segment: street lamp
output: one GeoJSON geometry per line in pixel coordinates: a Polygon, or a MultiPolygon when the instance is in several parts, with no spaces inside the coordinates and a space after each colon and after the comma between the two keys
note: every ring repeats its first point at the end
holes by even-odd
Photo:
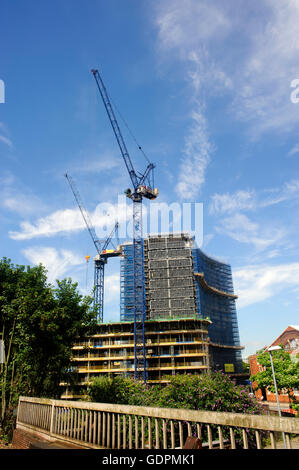
{"type": "MultiPolygon", "coordinates": [[[[271,365],[273,378],[275,390],[276,397],[278,410],[279,417],[281,417],[281,413],[279,399],[275,374],[273,360],[272,355],[272,351],[277,351],[283,349],[279,346],[273,346],[269,348],[268,349],[268,353],[269,351],[271,365]]],[[[282,435],[283,434],[284,447],[287,448],[286,443],[285,434],[283,431],[282,435]]]]}

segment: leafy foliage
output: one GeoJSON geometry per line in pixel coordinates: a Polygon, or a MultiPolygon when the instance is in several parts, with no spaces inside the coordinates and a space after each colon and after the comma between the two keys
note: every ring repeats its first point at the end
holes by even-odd
{"type": "Polygon", "coordinates": [[[121,377],[109,378],[108,376],[96,377],[88,388],[88,395],[91,401],[96,402],[134,405],[192,409],[199,410],[222,411],[240,413],[261,414],[261,408],[258,404],[255,398],[252,398],[244,387],[235,385],[226,375],[221,372],[217,372],[212,374],[190,375],[176,375],[170,378],[170,383],[165,386],[153,385],[155,386],[147,385],[133,379],[121,377]]]}
{"type": "Polygon", "coordinates": [[[212,374],[190,375],[177,375],[172,378],[170,384],[164,388],[160,400],[160,406],[175,408],[186,408],[200,410],[220,411],[227,412],[257,414],[261,414],[261,408],[258,404],[255,398],[252,398],[245,387],[237,386],[228,376],[221,372],[217,372],[212,374]]]}
{"type": "MultiPolygon", "coordinates": [[[[278,391],[286,390],[289,396],[290,405],[291,403],[296,401],[292,392],[294,388],[299,388],[299,361],[292,361],[291,355],[282,348],[281,350],[273,351],[272,354],[273,363],[278,391]]],[[[250,380],[256,383],[259,389],[268,388],[273,393],[275,393],[275,389],[273,375],[271,366],[270,355],[268,351],[264,351],[257,355],[257,362],[265,369],[250,377],[250,380]]]]}
{"type": "MultiPolygon", "coordinates": [[[[95,378],[87,390],[90,401],[96,402],[158,407],[193,409],[197,410],[229,412],[249,414],[262,414],[262,409],[255,399],[251,397],[244,387],[235,385],[226,375],[220,372],[211,374],[191,375],[178,375],[171,377],[170,383],[165,386],[153,385],[147,385],[133,379],[120,377],[112,378],[105,376],[95,378]]],[[[252,431],[246,430],[250,447],[255,447],[255,437],[252,431]]],[[[241,431],[235,434],[237,445],[242,446],[241,431]]],[[[215,439],[217,439],[217,427],[212,426],[212,432],[215,439]]],[[[229,438],[229,429],[224,429],[224,438],[229,438]]],[[[202,434],[203,439],[207,440],[206,431],[204,428],[202,434]]]]}
{"type": "Polygon", "coordinates": [[[153,400],[156,390],[156,394],[158,397],[158,390],[160,390],[160,386],[146,386],[143,382],[120,376],[111,378],[105,375],[103,376],[95,377],[92,382],[87,391],[87,394],[91,402],[123,404],[139,406],[153,406],[153,400]]]}
{"type": "Polygon", "coordinates": [[[20,394],[32,396],[55,398],[60,397],[60,389],[59,385],[60,381],[73,380],[69,370],[71,362],[71,349],[76,337],[92,332],[96,324],[95,313],[90,307],[92,300],[89,296],[84,298],[77,292],[77,285],[70,280],[57,281],[57,287],[48,284],[46,272],[43,266],[30,267],[14,266],[9,259],[3,258],[0,262],[0,332],[5,343],[6,361],[1,366],[1,376],[0,380],[1,392],[1,427],[5,426],[5,419],[9,414],[9,410],[16,405],[20,394]]]}

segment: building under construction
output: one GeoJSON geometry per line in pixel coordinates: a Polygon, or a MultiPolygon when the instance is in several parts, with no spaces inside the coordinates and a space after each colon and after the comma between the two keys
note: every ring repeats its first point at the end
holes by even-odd
{"type": "MultiPolygon", "coordinates": [[[[207,373],[210,368],[209,359],[208,332],[209,320],[201,320],[194,316],[193,318],[179,319],[147,320],[145,337],[147,380],[147,384],[168,383],[170,376],[179,373],[207,373]]],[[[128,321],[100,324],[96,335],[82,339],[78,339],[73,347],[72,370],[77,374],[78,380],[72,388],[66,387],[61,398],[78,398],[82,396],[82,392],[95,376],[107,375],[111,377],[121,375],[134,378],[134,322],[128,321]]]]}
{"type": "MultiPolygon", "coordinates": [[[[195,246],[194,239],[187,234],[149,235],[144,241],[144,275],[146,314],[144,343],[145,347],[146,377],[148,383],[167,383],[171,375],[190,373],[205,373],[211,370],[222,370],[239,379],[243,376],[242,362],[235,302],[237,297],[234,293],[230,266],[206,255],[195,246]]],[[[130,377],[134,377],[134,287],[133,264],[133,243],[126,243],[121,246],[120,277],[120,322],[99,324],[97,334],[79,341],[73,346],[73,370],[78,373],[77,391],[73,397],[80,395],[79,389],[97,375],[107,374],[113,376],[121,374],[130,377]]],[[[71,396],[67,392],[63,396],[71,396]]]]}
{"type": "MultiPolygon", "coordinates": [[[[148,319],[197,317],[202,319],[208,317],[211,321],[209,328],[211,368],[232,373],[239,374],[243,371],[238,326],[235,302],[238,296],[234,295],[231,269],[230,265],[216,260],[206,255],[195,245],[194,240],[187,234],[149,235],[144,241],[144,263],[146,314],[148,319]]],[[[134,315],[133,258],[133,244],[125,244],[123,248],[123,256],[121,260],[121,294],[120,305],[122,321],[133,321],[134,315]]]]}

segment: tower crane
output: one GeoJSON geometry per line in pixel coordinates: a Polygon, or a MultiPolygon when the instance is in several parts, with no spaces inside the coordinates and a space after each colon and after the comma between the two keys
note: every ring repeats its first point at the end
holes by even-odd
{"type": "Polygon", "coordinates": [[[137,174],[134,168],[128,151],[116,118],[111,102],[101,76],[98,70],[94,69],[91,71],[94,77],[112,127],[115,136],[132,183],[132,189],[127,189],[125,193],[133,202],[133,237],[134,305],[134,341],[135,379],[142,379],[146,384],[146,365],[145,342],[145,321],[146,317],[145,294],[144,271],[144,245],[142,229],[142,203],[143,197],[153,201],[158,195],[158,189],[154,187],[154,177],[153,172],[155,165],[149,162],[144,172],[137,174]]]}
{"type": "Polygon", "coordinates": [[[94,306],[97,310],[97,319],[99,322],[103,322],[103,311],[104,289],[104,267],[109,257],[120,256],[121,252],[117,249],[111,250],[107,249],[110,243],[112,244],[112,239],[115,233],[117,240],[118,238],[118,231],[119,223],[116,222],[110,234],[104,241],[100,242],[97,237],[96,233],[87,211],[85,208],[78,190],[73,180],[69,174],[64,174],[69,184],[87,227],[97,252],[97,254],[94,258],[94,306]]]}

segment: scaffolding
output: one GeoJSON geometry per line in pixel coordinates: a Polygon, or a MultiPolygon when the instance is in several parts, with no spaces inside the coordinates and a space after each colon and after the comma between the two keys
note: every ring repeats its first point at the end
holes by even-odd
{"type": "MultiPolygon", "coordinates": [[[[145,322],[146,329],[145,338],[147,380],[148,384],[164,384],[169,383],[171,377],[177,374],[204,374],[209,372],[210,368],[209,358],[208,329],[210,321],[193,318],[168,318],[156,320],[152,319],[145,322]]],[[[123,321],[98,324],[96,332],[92,335],[77,339],[72,349],[72,367],[77,374],[78,380],[72,385],[74,398],[82,398],[86,385],[90,384],[94,377],[105,375],[111,377],[122,376],[134,378],[134,322],[123,321]]]]}
{"type": "Polygon", "coordinates": [[[133,243],[127,243],[122,245],[122,257],[120,263],[120,321],[134,321],[134,276],[133,253],[133,243]]]}
{"type": "MultiPolygon", "coordinates": [[[[237,297],[234,293],[231,269],[230,265],[208,256],[195,246],[192,238],[186,234],[149,235],[144,241],[144,276],[146,300],[146,310],[147,320],[195,318],[210,319],[209,332],[213,364],[216,369],[224,370],[227,365],[233,364],[236,373],[242,372],[242,365],[241,350],[235,301],[237,297]]],[[[131,243],[123,244],[123,257],[121,261],[121,321],[134,321],[133,258],[133,248],[131,243]]]]}
{"type": "Polygon", "coordinates": [[[165,318],[182,318],[196,315],[195,286],[193,275],[193,264],[190,238],[184,234],[170,234],[166,235],[149,235],[145,242],[145,258],[147,262],[145,266],[146,298],[146,302],[148,317],[152,319],[165,318]]]}
{"type": "Polygon", "coordinates": [[[219,261],[212,258],[203,253],[199,248],[193,248],[193,260],[195,273],[199,274],[196,278],[198,281],[196,285],[196,297],[200,315],[210,318],[212,323],[209,328],[209,335],[211,343],[214,344],[213,351],[213,360],[215,368],[225,370],[225,364],[233,364],[235,372],[243,372],[242,359],[236,308],[235,301],[236,297],[234,293],[231,268],[230,265],[219,261]]]}

